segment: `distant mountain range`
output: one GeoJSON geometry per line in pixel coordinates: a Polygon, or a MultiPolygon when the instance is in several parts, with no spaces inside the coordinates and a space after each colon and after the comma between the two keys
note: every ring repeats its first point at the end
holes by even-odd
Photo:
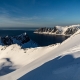
{"type": "Polygon", "coordinates": [[[73,25],[69,26],[65,26],[65,27],[60,26],[56,26],[52,28],[45,28],[47,27],[37,29],[33,32],[35,33],[42,34],[48,34],[61,35],[69,36],[73,34],[78,31],[78,30],[80,26],[80,25],[73,25]]]}

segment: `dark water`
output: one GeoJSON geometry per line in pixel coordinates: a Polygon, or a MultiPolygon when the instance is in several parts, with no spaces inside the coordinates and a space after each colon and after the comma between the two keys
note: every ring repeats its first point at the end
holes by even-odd
{"type": "Polygon", "coordinates": [[[24,30],[0,30],[0,36],[7,36],[5,35],[14,36],[19,35],[25,32],[29,35],[30,39],[31,39],[37,43],[41,46],[45,46],[57,43],[61,43],[62,42],[69,37],[61,36],[57,36],[53,35],[55,36],[51,35],[46,35],[40,34],[36,34],[32,33],[34,32],[34,29],[26,29],[24,30]]]}

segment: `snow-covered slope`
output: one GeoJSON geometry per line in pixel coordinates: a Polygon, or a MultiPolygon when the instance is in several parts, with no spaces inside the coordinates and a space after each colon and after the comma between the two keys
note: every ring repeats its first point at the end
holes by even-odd
{"type": "Polygon", "coordinates": [[[21,49],[21,47],[19,45],[15,44],[13,45],[11,45],[7,47],[8,46],[0,46],[0,76],[3,75],[7,74],[18,69],[23,67],[28,64],[37,59],[44,55],[58,46],[60,44],[57,44],[53,46],[54,45],[43,47],[31,48],[21,49]]]}
{"type": "Polygon", "coordinates": [[[70,36],[76,32],[77,32],[80,27],[80,25],[73,25],[69,26],[63,26],[65,27],[60,26],[56,26],[52,28],[48,28],[44,27],[46,28],[41,28],[37,29],[34,33],[43,34],[48,34],[61,35],[70,36]]]}
{"type": "Polygon", "coordinates": [[[3,69],[4,72],[3,72],[0,71],[1,73],[5,73],[6,71],[4,67],[4,66],[8,66],[9,64],[8,70],[10,70],[14,69],[16,71],[13,71],[13,72],[6,75],[0,77],[0,80],[80,80],[80,74],[79,76],[80,72],[80,30],[79,30],[69,38],[63,42],[64,43],[58,44],[53,46],[53,45],[45,47],[41,47],[29,49],[24,49],[26,50],[21,49],[20,47],[16,45],[12,45],[6,48],[2,46],[0,48],[1,49],[0,54],[0,69],[4,68],[3,69]]]}

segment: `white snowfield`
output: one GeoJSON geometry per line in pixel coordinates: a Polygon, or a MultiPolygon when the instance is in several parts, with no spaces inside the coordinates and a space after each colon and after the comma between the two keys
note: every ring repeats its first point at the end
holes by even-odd
{"type": "MultiPolygon", "coordinates": [[[[4,66],[8,66],[9,64],[8,70],[10,70],[14,69],[14,71],[10,73],[3,76],[0,76],[0,80],[80,80],[80,30],[79,30],[69,38],[62,43],[61,44],[57,44],[53,46],[54,45],[43,47],[39,47],[28,49],[27,47],[25,50],[21,49],[18,45],[12,45],[8,47],[2,46],[0,48],[0,69],[4,68],[4,66]]],[[[6,71],[6,70],[3,69],[2,74],[7,72],[6,71]]]]}

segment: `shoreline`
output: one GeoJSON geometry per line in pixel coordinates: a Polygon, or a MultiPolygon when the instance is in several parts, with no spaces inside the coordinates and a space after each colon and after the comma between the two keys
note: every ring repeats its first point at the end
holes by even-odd
{"type": "Polygon", "coordinates": [[[42,34],[46,35],[46,34],[50,35],[61,36],[65,36],[70,37],[72,35],[70,35],[58,34],[46,32],[34,32],[32,33],[38,34],[42,34]]]}

